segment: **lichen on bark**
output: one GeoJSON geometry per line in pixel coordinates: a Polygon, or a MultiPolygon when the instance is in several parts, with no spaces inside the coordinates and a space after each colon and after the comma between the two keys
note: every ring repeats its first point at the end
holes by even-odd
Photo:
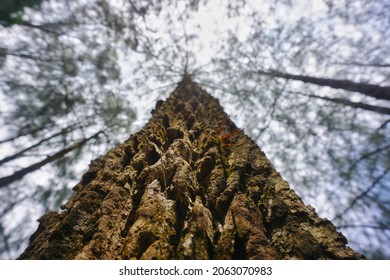
{"type": "Polygon", "coordinates": [[[186,76],[168,99],[157,103],[152,117],[142,130],[133,135],[126,141],[91,163],[90,168],[75,187],[75,194],[59,213],[49,212],[41,218],[38,230],[32,235],[30,245],[19,259],[275,259],[360,259],[364,257],[346,246],[347,241],[329,220],[319,218],[312,207],[306,206],[282,178],[256,144],[233,124],[217,101],[186,76]]]}

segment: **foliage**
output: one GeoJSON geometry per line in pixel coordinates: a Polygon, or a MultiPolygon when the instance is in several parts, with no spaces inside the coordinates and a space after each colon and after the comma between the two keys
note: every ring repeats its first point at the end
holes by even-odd
{"type": "Polygon", "coordinates": [[[28,7],[38,8],[39,6],[43,1],[44,0],[3,0],[0,4],[0,24],[6,26],[10,26],[14,24],[18,24],[22,23],[23,8],[28,7]]]}

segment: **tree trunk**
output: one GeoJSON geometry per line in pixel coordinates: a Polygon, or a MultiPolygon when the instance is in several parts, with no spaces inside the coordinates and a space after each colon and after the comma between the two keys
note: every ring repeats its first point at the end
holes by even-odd
{"type": "Polygon", "coordinates": [[[358,83],[347,80],[342,80],[323,78],[312,77],[310,76],[296,75],[287,73],[283,73],[275,70],[263,71],[259,70],[257,73],[268,76],[294,80],[301,81],[301,82],[314,84],[322,86],[326,86],[337,89],[343,89],[349,91],[356,92],[381,100],[390,100],[390,86],[381,86],[370,84],[362,83],[358,83]]]}
{"type": "Polygon", "coordinates": [[[313,94],[302,94],[298,93],[298,94],[312,98],[320,99],[338,104],[358,109],[361,109],[381,114],[390,115],[390,108],[386,107],[378,106],[360,102],[354,102],[344,98],[331,98],[323,96],[321,96],[313,94]]]}
{"type": "Polygon", "coordinates": [[[0,160],[0,166],[8,162],[19,158],[22,156],[27,152],[34,149],[34,148],[38,147],[43,144],[59,136],[64,135],[69,131],[71,130],[70,126],[69,128],[63,129],[60,131],[47,137],[42,139],[38,142],[17,152],[12,155],[6,157],[0,160]]]}
{"type": "Polygon", "coordinates": [[[16,181],[22,179],[26,175],[37,170],[45,165],[61,158],[68,153],[82,147],[90,140],[98,137],[104,131],[100,131],[87,138],[85,138],[59,151],[52,155],[46,157],[45,159],[26,167],[14,172],[12,175],[5,176],[0,178],[0,188],[6,187],[8,185],[16,181]]]}
{"type": "Polygon", "coordinates": [[[364,257],[346,246],[347,240],[329,220],[319,218],[312,207],[306,206],[282,178],[256,144],[231,122],[217,101],[191,81],[189,77],[185,77],[166,102],[158,101],[152,117],[142,130],[120,145],[92,162],[89,169],[75,187],[76,195],[63,207],[64,211],[60,213],[50,212],[41,217],[38,229],[31,237],[30,245],[19,259],[332,259],[360,259],[364,257]]]}

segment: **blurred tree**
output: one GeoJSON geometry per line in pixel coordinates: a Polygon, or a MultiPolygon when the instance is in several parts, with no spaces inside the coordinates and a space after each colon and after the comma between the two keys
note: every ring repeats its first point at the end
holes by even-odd
{"type": "Polygon", "coordinates": [[[26,7],[29,7],[38,9],[43,0],[3,0],[0,4],[0,24],[4,26],[11,26],[14,24],[18,24],[22,22],[23,9],[26,7]]]}
{"type": "Polygon", "coordinates": [[[258,73],[261,75],[265,75],[269,76],[300,81],[306,83],[310,83],[315,84],[321,86],[325,86],[337,89],[345,89],[343,90],[358,92],[377,99],[382,100],[390,100],[390,87],[376,85],[364,83],[358,83],[351,81],[347,80],[343,80],[324,78],[315,77],[303,75],[296,75],[287,73],[283,73],[278,71],[273,70],[263,71],[259,70],[258,73]]]}

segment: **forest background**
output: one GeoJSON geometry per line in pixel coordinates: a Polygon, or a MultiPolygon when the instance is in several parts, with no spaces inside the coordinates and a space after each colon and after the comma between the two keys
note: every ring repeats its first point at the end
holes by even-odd
{"type": "Polygon", "coordinates": [[[242,0],[217,1],[97,0],[90,1],[54,0],[2,1],[0,11],[0,259],[16,258],[27,245],[29,237],[37,227],[36,219],[49,210],[59,210],[72,194],[72,188],[86,170],[90,161],[126,139],[146,123],[157,100],[166,98],[174,89],[186,70],[200,86],[219,99],[233,121],[261,147],[282,175],[307,204],[311,204],[321,216],[330,219],[348,239],[351,247],[371,258],[390,258],[390,145],[389,137],[390,109],[390,3],[379,0],[254,1],[242,0]]]}

